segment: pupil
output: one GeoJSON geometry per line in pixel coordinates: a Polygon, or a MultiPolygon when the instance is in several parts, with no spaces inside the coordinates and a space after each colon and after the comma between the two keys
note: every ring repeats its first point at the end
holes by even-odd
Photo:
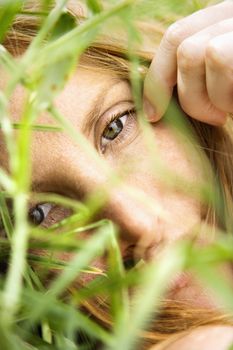
{"type": "Polygon", "coordinates": [[[43,211],[41,207],[40,206],[36,206],[36,207],[30,210],[29,215],[29,219],[32,224],[37,225],[41,224],[45,218],[44,212],[43,211]]]}
{"type": "Polygon", "coordinates": [[[109,139],[107,140],[112,140],[116,138],[119,135],[123,128],[123,124],[120,119],[115,119],[117,120],[112,121],[105,129],[103,134],[104,138],[109,139]]]}

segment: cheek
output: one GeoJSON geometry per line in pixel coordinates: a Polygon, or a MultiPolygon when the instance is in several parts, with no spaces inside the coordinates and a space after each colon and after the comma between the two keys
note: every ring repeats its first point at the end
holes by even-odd
{"type": "Polygon", "coordinates": [[[149,150],[147,142],[143,137],[142,133],[130,144],[118,150],[114,150],[106,156],[107,162],[124,176],[128,174],[133,174],[137,176],[146,173],[153,177],[162,186],[166,186],[170,176],[175,180],[180,178],[187,182],[196,182],[204,179],[206,176],[203,171],[203,157],[188,140],[188,139],[181,135],[175,134],[174,131],[169,128],[161,122],[159,122],[153,127],[154,139],[154,151],[149,150]]]}
{"type": "Polygon", "coordinates": [[[175,181],[177,176],[177,182],[179,178],[184,182],[188,182],[197,184],[198,181],[203,181],[205,177],[204,173],[202,169],[204,169],[203,164],[204,159],[200,152],[198,152],[194,145],[189,141],[187,137],[179,133],[174,133],[174,131],[169,128],[161,123],[154,130],[155,137],[158,156],[164,166],[167,168],[168,172],[165,177],[169,178],[169,173],[175,181]]]}

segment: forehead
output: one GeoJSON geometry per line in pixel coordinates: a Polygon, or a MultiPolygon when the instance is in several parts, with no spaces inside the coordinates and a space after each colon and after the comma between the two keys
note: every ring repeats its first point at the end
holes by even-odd
{"type": "MultiPolygon", "coordinates": [[[[128,82],[111,72],[102,71],[99,69],[77,67],[75,71],[71,76],[64,88],[55,98],[55,104],[63,115],[79,128],[88,120],[104,113],[109,108],[122,99],[129,99],[131,91],[128,82]]],[[[15,122],[19,121],[22,115],[25,96],[25,89],[21,86],[17,86],[10,100],[10,113],[12,118],[15,122]]],[[[50,116],[45,113],[39,117],[37,122],[46,123],[53,123],[50,116]]],[[[3,72],[0,78],[0,89],[4,89],[5,84],[9,77],[3,72]]]]}
{"type": "Polygon", "coordinates": [[[130,95],[130,87],[126,80],[120,78],[113,73],[102,72],[101,70],[96,70],[85,68],[79,68],[79,66],[68,82],[63,90],[56,99],[56,104],[60,111],[64,111],[65,116],[69,117],[70,121],[76,125],[82,127],[88,119],[89,121],[99,115],[103,114],[105,111],[116,103],[130,95]]]}

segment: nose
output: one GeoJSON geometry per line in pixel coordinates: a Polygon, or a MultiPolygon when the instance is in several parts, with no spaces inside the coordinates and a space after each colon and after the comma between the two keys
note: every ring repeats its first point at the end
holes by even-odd
{"type": "MultiPolygon", "coordinates": [[[[77,198],[88,198],[94,193],[98,193],[99,199],[102,202],[104,197],[106,200],[98,215],[112,220],[119,228],[121,241],[127,242],[128,245],[136,247],[137,254],[145,256],[146,252],[157,246],[162,241],[162,227],[159,213],[151,206],[145,204],[145,197],[143,201],[137,188],[137,198],[133,195],[134,189],[128,184],[119,181],[113,180],[114,177],[110,168],[103,159],[103,162],[87,153],[83,154],[79,153],[78,156],[71,159],[67,158],[67,154],[64,154],[64,160],[59,163],[63,165],[59,170],[59,175],[66,179],[68,185],[73,196],[77,198]]],[[[141,193],[142,197],[145,195],[141,193]]]]}
{"type": "Polygon", "coordinates": [[[135,253],[142,257],[146,257],[148,251],[158,246],[162,240],[162,225],[159,214],[158,212],[149,206],[145,205],[145,202],[140,199],[142,198],[135,198],[128,190],[127,186],[124,184],[110,192],[108,202],[103,210],[103,214],[108,218],[114,221],[119,226],[120,230],[121,239],[135,245],[135,253]]]}
{"type": "MultiPolygon", "coordinates": [[[[133,256],[136,261],[142,258],[145,260],[149,260],[153,257],[156,250],[163,240],[163,225],[158,212],[149,207],[146,206],[144,202],[139,199],[132,196],[128,191],[125,184],[113,188],[109,190],[107,196],[105,192],[107,188],[104,188],[102,193],[104,197],[106,196],[106,202],[100,210],[98,217],[110,219],[116,224],[119,230],[120,245],[127,251],[130,250],[130,255],[133,256]]],[[[101,191],[97,192],[101,195],[101,191]]]]}

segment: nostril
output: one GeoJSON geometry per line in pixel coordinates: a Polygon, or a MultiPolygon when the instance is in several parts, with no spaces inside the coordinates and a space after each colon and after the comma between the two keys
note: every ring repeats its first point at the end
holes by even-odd
{"type": "Polygon", "coordinates": [[[129,257],[125,259],[124,258],[123,262],[125,270],[129,270],[133,268],[134,268],[137,263],[137,262],[132,256],[131,258],[129,257]]]}
{"type": "Polygon", "coordinates": [[[7,261],[2,261],[1,259],[0,264],[0,276],[1,276],[5,275],[7,271],[8,265],[7,261]]]}
{"type": "Polygon", "coordinates": [[[157,242],[159,241],[153,240],[149,240],[143,239],[145,240],[140,239],[142,240],[138,241],[136,247],[135,245],[134,254],[135,260],[139,261],[140,260],[144,260],[145,262],[149,262],[153,260],[157,255],[162,248],[163,246],[163,241],[157,242]]]}
{"type": "Polygon", "coordinates": [[[122,241],[121,242],[121,250],[123,263],[125,270],[129,270],[133,268],[134,268],[138,261],[135,256],[135,244],[130,244],[126,242],[122,241]],[[124,249],[123,247],[124,245],[124,249]]]}
{"type": "Polygon", "coordinates": [[[8,242],[7,240],[7,236],[5,230],[4,230],[0,228],[0,238],[2,239],[2,243],[1,242],[2,248],[1,247],[0,265],[0,276],[2,276],[6,274],[8,268],[8,264],[10,252],[10,249],[8,245],[3,244],[8,242]]]}
{"type": "MultiPolygon", "coordinates": [[[[148,258],[147,260],[147,256],[145,252],[146,251],[147,253],[147,249],[144,249],[142,253],[142,251],[137,244],[133,244],[128,246],[124,252],[122,252],[122,256],[123,264],[125,268],[125,270],[130,270],[136,268],[136,269],[147,261],[151,260],[148,258]]],[[[152,249],[152,247],[148,248],[151,249],[152,249]]]]}

